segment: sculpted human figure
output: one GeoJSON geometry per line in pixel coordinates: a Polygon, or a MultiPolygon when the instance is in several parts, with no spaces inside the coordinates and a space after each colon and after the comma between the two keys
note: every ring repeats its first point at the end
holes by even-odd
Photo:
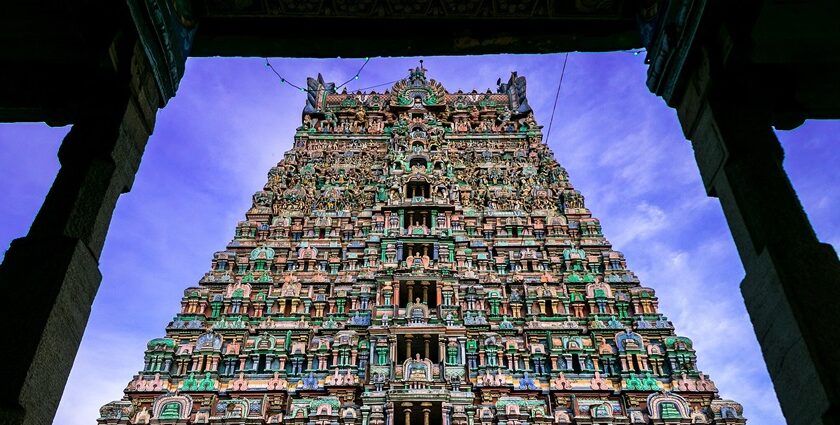
{"type": "Polygon", "coordinates": [[[148,413],[148,408],[144,406],[136,415],[133,423],[136,424],[149,424],[151,419],[151,416],[149,412],[148,413]]]}
{"type": "Polygon", "coordinates": [[[708,418],[705,413],[701,410],[699,406],[695,405],[692,410],[690,418],[692,423],[701,424],[708,424],[708,418]]]}
{"type": "Polygon", "coordinates": [[[562,424],[572,423],[569,415],[565,410],[558,409],[555,410],[555,412],[554,419],[555,423],[562,424]]]}
{"type": "Polygon", "coordinates": [[[421,261],[423,266],[427,268],[430,266],[430,261],[431,263],[430,257],[427,255],[423,255],[421,261]]]}
{"type": "Polygon", "coordinates": [[[427,371],[427,366],[421,359],[419,353],[416,353],[414,359],[409,362],[407,370],[409,378],[416,372],[422,374],[425,379],[427,371]]]}

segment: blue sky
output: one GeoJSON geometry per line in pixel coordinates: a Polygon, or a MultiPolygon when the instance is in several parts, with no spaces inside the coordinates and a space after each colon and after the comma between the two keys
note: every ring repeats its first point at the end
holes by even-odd
{"type": "MultiPolygon", "coordinates": [[[[179,93],[159,115],[132,191],[120,197],[101,259],[102,283],[55,424],[92,424],[102,404],[121,397],[124,386],[141,367],[146,341],[164,335],[164,328],[178,310],[184,289],[196,283],[209,268],[212,252],[223,249],[250,205],[251,195],[265,184],[267,170],[290,148],[304,102],[304,94],[281,84],[260,59],[190,59],[179,93]]],[[[645,285],[657,290],[662,311],[674,322],[678,333],[694,339],[701,369],[715,381],[723,397],[741,401],[752,424],[784,424],[776,398],[738,288],[744,274],[717,199],[705,196],[690,145],[683,137],[674,112],[646,90],[643,56],[619,52],[607,54],[570,54],[548,143],[602,226],[605,234],[645,285]]],[[[0,245],[25,234],[58,169],[57,149],[68,128],[49,128],[42,124],[0,124],[0,188],[6,197],[0,205],[0,245]]],[[[837,246],[840,241],[840,224],[837,220],[840,152],[837,148],[840,122],[808,122],[797,130],[778,133],[787,153],[785,165],[820,238],[837,246]]],[[[449,91],[493,88],[514,70],[528,78],[528,99],[546,133],[564,55],[424,57],[429,77],[439,80],[449,91]]],[[[328,81],[342,82],[353,76],[363,60],[272,59],[272,63],[286,78],[299,84],[320,71],[328,81]]],[[[359,79],[348,85],[351,90],[403,78],[419,58],[372,58],[359,79]]]]}

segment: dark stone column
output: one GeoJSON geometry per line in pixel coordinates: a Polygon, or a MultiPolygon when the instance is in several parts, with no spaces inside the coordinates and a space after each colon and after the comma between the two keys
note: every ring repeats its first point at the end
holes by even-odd
{"type": "Polygon", "coordinates": [[[836,339],[840,325],[837,303],[840,298],[840,265],[833,247],[819,242],[782,166],[783,151],[771,126],[771,114],[761,93],[750,88],[758,77],[747,72],[719,76],[713,80],[703,73],[709,68],[701,66],[696,68],[690,86],[678,107],[681,123],[695,150],[696,159],[708,194],[719,198],[746,272],[741,288],[743,296],[788,424],[838,424],[838,392],[840,388],[840,345],[836,339]]]}
{"type": "Polygon", "coordinates": [[[643,30],[652,29],[645,43],[648,50],[648,87],[676,109],[686,137],[691,140],[707,194],[719,198],[747,275],[740,287],[783,411],[789,424],[840,424],[840,356],[838,302],[840,298],[840,263],[832,246],[819,242],[782,167],[783,152],[772,127],[793,128],[809,116],[828,117],[836,113],[835,81],[814,70],[830,69],[835,56],[831,47],[834,22],[815,17],[826,16],[828,2],[706,1],[677,0],[670,2],[654,2],[643,18],[643,30]],[[825,51],[825,55],[802,55],[803,48],[825,51]],[[790,25],[782,16],[802,17],[795,25],[790,25]]]}
{"type": "Polygon", "coordinates": [[[0,288],[4,296],[4,323],[13,344],[0,351],[0,424],[51,424],[75,357],[101,277],[97,264],[119,194],[129,191],[153,126],[160,96],[139,43],[118,38],[110,48],[114,78],[102,82],[108,85],[107,95],[93,100],[90,109],[81,114],[59,149],[61,169],[27,236],[13,241],[0,268],[0,288]]]}

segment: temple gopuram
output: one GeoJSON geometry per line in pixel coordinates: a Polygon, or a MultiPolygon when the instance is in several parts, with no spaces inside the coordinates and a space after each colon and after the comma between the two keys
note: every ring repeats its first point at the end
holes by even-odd
{"type": "Polygon", "coordinates": [[[426,74],[422,64],[384,93],[340,93],[320,76],[308,79],[306,104],[291,148],[272,170],[225,250],[214,253],[209,272],[184,292],[181,308],[162,337],[148,341],[143,368],[127,385],[123,399],[103,406],[98,424],[492,425],[745,424],[742,405],[719,397],[714,381],[698,370],[691,339],[677,335],[670,321],[659,312],[655,291],[642,285],[609,241],[543,140],[526,97],[526,79],[515,73],[494,92],[450,92],[426,74]]]}

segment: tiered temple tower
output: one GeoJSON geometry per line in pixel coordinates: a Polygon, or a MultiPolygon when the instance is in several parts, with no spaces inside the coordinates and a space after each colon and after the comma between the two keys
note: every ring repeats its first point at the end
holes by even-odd
{"type": "Polygon", "coordinates": [[[744,424],[741,404],[719,399],[714,383],[697,369],[691,339],[675,335],[672,324],[659,312],[655,291],[642,285],[610,243],[546,145],[526,98],[525,79],[515,74],[495,92],[448,93],[438,81],[428,79],[422,64],[384,93],[336,93],[331,83],[309,78],[303,121],[285,158],[269,171],[267,185],[253,196],[253,204],[226,249],[214,254],[210,271],[184,293],[181,309],[162,337],[148,342],[143,369],[128,385],[123,399],[103,406],[98,424],[314,424],[322,425],[727,424],[744,424]]]}

